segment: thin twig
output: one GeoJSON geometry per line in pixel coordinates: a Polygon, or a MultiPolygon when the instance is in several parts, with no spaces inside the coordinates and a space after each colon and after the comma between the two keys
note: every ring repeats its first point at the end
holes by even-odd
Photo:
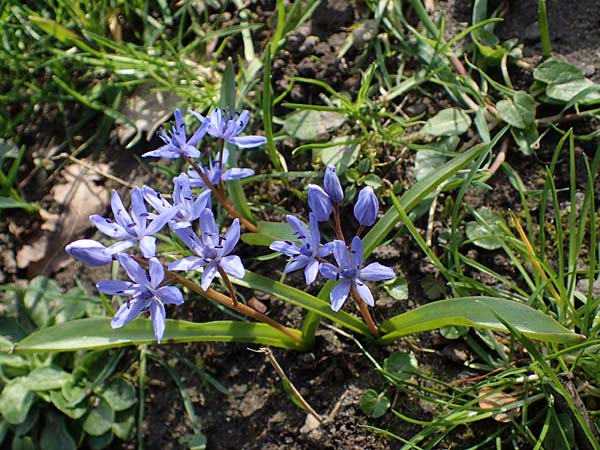
{"type": "Polygon", "coordinates": [[[297,388],[293,384],[287,376],[269,348],[265,347],[261,347],[260,349],[256,350],[249,349],[252,351],[265,354],[270,363],[278,374],[282,381],[286,383],[289,387],[293,394],[305,409],[319,421],[321,424],[324,420],[321,415],[317,413],[301,394],[297,388]]]}

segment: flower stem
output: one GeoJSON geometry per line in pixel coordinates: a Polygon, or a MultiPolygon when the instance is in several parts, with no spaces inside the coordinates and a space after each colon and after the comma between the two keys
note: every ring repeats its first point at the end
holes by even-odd
{"type": "Polygon", "coordinates": [[[345,242],[345,240],[341,225],[341,223],[339,213],[339,208],[337,203],[334,203],[333,209],[334,223],[334,230],[338,239],[345,242]]]}
{"type": "Polygon", "coordinates": [[[191,165],[201,178],[204,183],[212,192],[227,211],[230,216],[234,218],[238,218],[247,229],[252,232],[257,232],[257,227],[237,212],[232,204],[228,201],[223,192],[223,191],[214,186],[205,174],[201,167],[189,157],[183,154],[183,158],[191,165]]]}
{"type": "Polygon", "coordinates": [[[205,291],[199,285],[192,281],[187,279],[172,271],[165,269],[165,273],[174,281],[189,288],[189,289],[218,303],[235,310],[253,319],[267,324],[275,328],[299,344],[304,345],[304,339],[294,330],[287,327],[265,315],[239,302],[232,297],[231,298],[211,288],[205,291]]]}
{"type": "Polygon", "coordinates": [[[233,309],[237,310],[239,305],[239,303],[237,300],[237,296],[235,291],[230,280],[230,279],[225,271],[221,266],[217,265],[217,269],[223,280],[224,280],[230,294],[230,296],[233,301],[233,306],[232,304],[233,309]]]}
{"type": "Polygon", "coordinates": [[[378,337],[380,335],[377,327],[369,311],[368,306],[364,301],[360,295],[356,290],[354,285],[352,282],[350,291],[353,298],[356,302],[358,306],[360,312],[363,318],[367,324],[373,336],[378,337]]]}

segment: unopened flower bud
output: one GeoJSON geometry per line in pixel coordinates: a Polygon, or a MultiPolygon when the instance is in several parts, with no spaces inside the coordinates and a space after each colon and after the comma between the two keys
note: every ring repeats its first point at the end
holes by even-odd
{"type": "Polygon", "coordinates": [[[374,224],[376,220],[379,207],[379,202],[372,188],[367,186],[359,192],[358,199],[354,207],[354,215],[360,225],[366,226],[370,226],[374,224]]]}
{"type": "Polygon", "coordinates": [[[332,165],[328,165],[325,172],[324,181],[324,187],[327,194],[328,194],[332,201],[338,203],[342,201],[344,197],[344,195],[338,176],[337,176],[335,167],[332,165]]]}
{"type": "Polygon", "coordinates": [[[319,185],[309,184],[308,189],[308,203],[311,210],[319,222],[327,221],[328,220],[332,210],[332,202],[329,196],[319,185]]]}

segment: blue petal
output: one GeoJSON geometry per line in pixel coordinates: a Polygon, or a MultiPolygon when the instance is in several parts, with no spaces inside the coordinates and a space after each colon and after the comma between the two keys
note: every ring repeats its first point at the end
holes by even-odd
{"type": "Polygon", "coordinates": [[[116,313],[111,322],[112,329],[120,328],[134,319],[145,309],[147,305],[147,301],[141,299],[138,297],[130,301],[124,302],[116,313]]]}
{"type": "Polygon", "coordinates": [[[251,148],[257,147],[266,143],[266,138],[262,136],[254,135],[250,135],[246,136],[240,136],[231,138],[227,141],[233,144],[242,149],[251,148]]]}
{"type": "Polygon", "coordinates": [[[149,259],[149,266],[150,286],[155,289],[160,285],[164,278],[164,269],[162,265],[157,258],[154,257],[149,259]]]}
{"type": "Polygon", "coordinates": [[[335,240],[330,244],[332,244],[334,257],[339,267],[343,269],[353,268],[351,264],[350,255],[348,251],[347,247],[344,241],[339,240],[335,240]]]}
{"type": "Polygon", "coordinates": [[[133,216],[134,221],[138,226],[133,228],[138,232],[143,232],[146,228],[148,213],[146,208],[141,190],[137,186],[132,189],[131,195],[131,212],[133,216]]]}
{"type": "Polygon", "coordinates": [[[372,307],[374,306],[374,300],[372,294],[367,285],[363,283],[358,280],[354,280],[354,286],[357,292],[363,301],[368,305],[372,307]]]}
{"type": "Polygon", "coordinates": [[[89,218],[99,231],[108,236],[115,239],[122,239],[131,237],[131,235],[119,224],[111,220],[101,216],[97,215],[93,215],[89,218]]]}
{"type": "Polygon", "coordinates": [[[140,285],[148,287],[150,284],[145,271],[131,256],[127,254],[122,253],[117,255],[117,258],[122,267],[124,268],[131,280],[140,285]]]}
{"type": "Polygon", "coordinates": [[[221,178],[223,181],[227,181],[245,178],[249,177],[254,175],[254,170],[247,168],[231,168],[224,172],[221,178]]]}
{"type": "Polygon", "coordinates": [[[82,239],[68,244],[65,249],[67,253],[83,263],[92,267],[99,267],[108,264],[112,262],[112,254],[108,251],[106,247],[99,242],[89,239],[82,239]]]}
{"type": "Polygon", "coordinates": [[[338,280],[339,278],[339,269],[335,266],[333,264],[327,263],[321,263],[319,266],[319,270],[320,272],[325,278],[333,280],[338,280]]]}
{"type": "Polygon", "coordinates": [[[128,226],[133,222],[123,203],[117,191],[113,190],[111,200],[111,207],[115,220],[123,229],[127,229],[128,226]]]}
{"type": "Polygon", "coordinates": [[[200,217],[200,221],[202,233],[201,239],[204,244],[213,247],[219,244],[219,230],[216,224],[213,212],[207,208],[201,212],[200,217]]]}
{"type": "Polygon", "coordinates": [[[97,283],[96,286],[99,291],[109,295],[132,296],[140,292],[140,287],[137,285],[129,281],[117,280],[102,280],[97,283]]]}
{"type": "Polygon", "coordinates": [[[221,258],[220,263],[221,267],[229,274],[237,278],[244,278],[246,272],[241,260],[238,255],[231,255],[221,258]]]}
{"type": "Polygon", "coordinates": [[[275,241],[271,243],[269,249],[279,252],[287,256],[295,256],[300,254],[300,247],[296,244],[291,242],[283,241],[275,241]]]}
{"type": "Polygon", "coordinates": [[[201,286],[204,291],[208,290],[212,281],[216,275],[218,271],[217,265],[213,262],[210,262],[204,269],[202,276],[201,282],[201,286]]]}
{"type": "Polygon", "coordinates": [[[343,305],[348,296],[350,290],[351,282],[350,280],[343,280],[335,286],[332,290],[330,294],[330,298],[332,310],[337,312],[343,305]]]}
{"type": "Polygon", "coordinates": [[[222,255],[227,255],[232,251],[239,240],[240,236],[240,226],[239,219],[235,218],[229,229],[226,233],[223,239],[224,241],[224,246],[223,250],[222,255]]]}
{"type": "Polygon", "coordinates": [[[315,280],[317,275],[319,272],[319,262],[315,259],[311,259],[306,266],[305,271],[304,270],[306,284],[308,285],[312,284],[315,280]]]}
{"type": "Polygon", "coordinates": [[[166,317],[166,313],[163,304],[159,301],[153,300],[150,304],[150,311],[153,324],[154,332],[158,343],[160,343],[163,337],[165,328],[166,317]]]}
{"type": "Polygon", "coordinates": [[[156,233],[160,231],[166,224],[170,220],[179,212],[179,205],[175,205],[167,210],[161,212],[159,216],[152,220],[144,232],[145,235],[151,235],[156,233]]]}
{"type": "Polygon", "coordinates": [[[161,213],[172,206],[157,192],[149,186],[142,186],[142,193],[146,201],[159,213],[161,213]]]}
{"type": "Polygon", "coordinates": [[[159,297],[162,302],[166,304],[172,304],[179,305],[184,303],[183,295],[179,289],[173,286],[165,286],[160,288],[155,291],[157,297],[159,297]]]}
{"type": "Polygon", "coordinates": [[[309,184],[308,189],[308,203],[311,210],[315,215],[319,222],[327,221],[328,220],[332,210],[332,204],[331,200],[325,191],[319,186],[313,184],[309,184]]]}
{"type": "Polygon", "coordinates": [[[300,254],[291,258],[287,266],[285,267],[284,272],[287,273],[306,267],[313,258],[300,254]]]}
{"type": "Polygon", "coordinates": [[[152,236],[143,236],[139,242],[139,246],[142,253],[145,258],[150,258],[155,256],[156,252],[156,239],[152,236]]]}
{"type": "Polygon", "coordinates": [[[359,271],[359,278],[363,280],[374,281],[378,281],[387,280],[395,278],[395,273],[390,267],[384,266],[379,263],[375,262],[368,265],[359,271]]]}
{"type": "Polygon", "coordinates": [[[206,263],[204,259],[200,257],[194,256],[188,256],[190,257],[185,257],[178,260],[172,262],[168,264],[168,269],[174,271],[187,271],[196,269],[204,266],[206,263]]]}
{"type": "Polygon", "coordinates": [[[364,246],[362,240],[356,235],[352,240],[350,249],[352,260],[350,265],[354,268],[359,268],[362,266],[363,260],[364,246]]]}

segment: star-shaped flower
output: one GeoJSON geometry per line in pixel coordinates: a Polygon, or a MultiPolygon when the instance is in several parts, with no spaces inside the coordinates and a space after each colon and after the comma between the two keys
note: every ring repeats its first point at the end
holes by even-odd
{"type": "Polygon", "coordinates": [[[364,281],[379,281],[391,279],[395,277],[394,271],[390,268],[377,263],[371,263],[362,269],[364,247],[362,240],[358,237],[353,237],[349,251],[344,241],[338,240],[333,241],[333,254],[338,265],[337,267],[329,263],[321,263],[319,269],[321,274],[325,277],[329,279],[338,281],[338,283],[332,290],[330,294],[331,307],[334,311],[338,311],[342,306],[348,296],[353,285],[362,300],[370,306],[374,306],[374,300],[371,292],[364,281]]]}
{"type": "Polygon", "coordinates": [[[289,262],[283,272],[289,272],[304,268],[305,280],[308,286],[315,280],[319,270],[319,262],[318,258],[323,258],[327,256],[331,253],[331,244],[320,245],[320,234],[318,226],[318,222],[314,213],[309,213],[309,219],[310,231],[307,229],[305,224],[293,215],[288,215],[285,217],[294,230],[294,234],[300,242],[300,245],[296,243],[288,241],[275,241],[269,246],[273,250],[282,253],[290,257],[289,262]]]}
{"type": "Polygon", "coordinates": [[[201,125],[191,137],[188,141],[187,138],[184,120],[180,110],[176,109],[174,114],[175,116],[175,126],[168,132],[162,131],[159,136],[165,144],[157,149],[143,154],[142,157],[159,157],[171,159],[178,158],[184,155],[194,159],[198,157],[202,154],[196,147],[205,134],[210,125],[210,120],[203,120],[201,125]]]}
{"type": "Polygon", "coordinates": [[[121,305],[111,322],[112,329],[120,328],[134,319],[143,311],[150,310],[155,336],[159,344],[164,335],[166,316],[164,304],[172,304],[179,305],[184,302],[182,294],[178,288],[171,286],[160,286],[164,277],[164,269],[156,258],[149,259],[149,279],[144,269],[130,256],[122,253],[117,256],[118,261],[125,270],[132,281],[114,280],[104,280],[97,283],[97,289],[105,294],[132,297],[121,305]]]}
{"type": "Polygon", "coordinates": [[[225,235],[221,237],[211,209],[206,209],[200,214],[201,239],[190,229],[175,231],[185,244],[196,256],[184,257],[169,264],[169,270],[186,271],[203,268],[201,284],[203,290],[207,290],[220,268],[234,277],[241,278],[245,277],[245,269],[238,255],[228,255],[234,248],[240,238],[240,227],[239,220],[235,219],[225,235]]]}
{"type": "Polygon", "coordinates": [[[209,205],[210,199],[210,191],[206,190],[202,192],[197,196],[192,193],[189,178],[184,172],[174,179],[173,206],[159,193],[150,187],[145,186],[141,189],[145,200],[160,214],[164,213],[174,206],[179,209],[169,223],[170,229],[188,228],[192,226],[192,222],[200,217],[200,213],[209,205]]]}
{"type": "Polygon", "coordinates": [[[110,237],[115,239],[119,239],[130,244],[126,248],[133,246],[138,241],[143,255],[147,258],[154,257],[156,249],[156,240],[152,235],[160,231],[164,226],[178,211],[179,207],[177,206],[167,209],[157,216],[148,224],[148,220],[149,214],[144,203],[142,192],[138,187],[134,187],[131,194],[131,202],[130,215],[125,208],[119,195],[115,190],[112,194],[111,206],[115,220],[113,220],[97,215],[90,216],[90,220],[94,223],[98,230],[110,237]]]}
{"type": "Polygon", "coordinates": [[[200,120],[203,124],[207,121],[209,122],[207,133],[214,138],[219,139],[223,139],[227,142],[242,148],[251,148],[260,146],[266,142],[266,137],[254,135],[244,136],[238,136],[245,129],[249,122],[250,114],[248,110],[244,110],[239,114],[232,114],[225,111],[220,108],[215,108],[207,118],[197,113],[192,111],[192,114],[200,120]]]}
{"type": "MultiPolygon", "coordinates": [[[[223,168],[228,161],[229,153],[227,149],[223,149],[222,156],[219,152],[214,162],[210,156],[208,167],[199,165],[202,169],[204,174],[213,185],[214,186],[218,185],[221,180],[225,182],[233,180],[245,178],[254,175],[254,170],[247,168],[230,168],[224,171],[223,168]]],[[[190,185],[194,188],[199,187],[204,188],[206,186],[203,180],[194,168],[189,168],[187,174],[190,179],[190,185]]]]}

